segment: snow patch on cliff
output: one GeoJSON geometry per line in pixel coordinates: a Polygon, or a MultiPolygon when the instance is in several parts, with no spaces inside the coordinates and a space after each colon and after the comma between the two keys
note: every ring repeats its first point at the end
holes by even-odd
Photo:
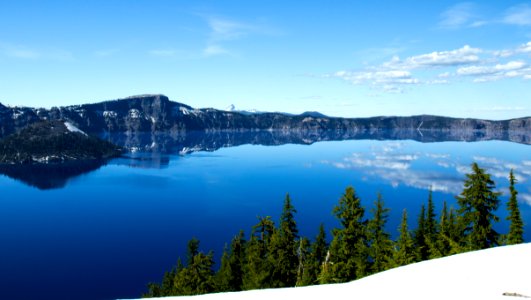
{"type": "Polygon", "coordinates": [[[84,134],[86,136],[87,134],[72,124],[73,123],[68,122],[64,122],[64,124],[66,127],[68,131],[73,132],[78,132],[84,134]]]}

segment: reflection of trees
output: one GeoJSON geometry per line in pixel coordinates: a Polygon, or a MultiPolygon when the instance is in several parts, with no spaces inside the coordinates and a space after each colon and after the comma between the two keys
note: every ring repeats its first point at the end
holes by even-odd
{"type": "MultiPolygon", "coordinates": [[[[441,131],[424,131],[422,136],[415,130],[359,132],[339,131],[241,131],[194,132],[169,134],[163,132],[128,134],[115,134],[101,137],[129,150],[127,157],[113,160],[111,164],[115,164],[144,168],[163,168],[168,166],[170,158],[168,154],[184,155],[199,151],[215,151],[221,148],[250,144],[274,146],[288,144],[310,144],[322,141],[361,140],[397,140],[406,139],[424,142],[433,142],[453,140],[478,141],[490,138],[508,138],[508,136],[462,133],[453,133],[441,131]]],[[[369,155],[356,154],[341,161],[329,163],[339,168],[362,169],[365,174],[380,177],[395,186],[402,185],[425,189],[432,186],[433,190],[456,194],[462,189],[462,175],[469,171],[468,166],[459,164],[446,154],[397,153],[401,146],[401,142],[389,142],[384,145],[380,153],[369,155]],[[416,170],[411,167],[412,163],[421,157],[428,158],[441,168],[458,170],[453,173],[416,170]]],[[[105,162],[74,162],[63,164],[10,166],[6,165],[0,166],[0,173],[40,189],[64,188],[70,178],[93,171],[101,167],[105,162]]],[[[506,178],[510,168],[514,168],[516,177],[521,183],[531,176],[531,161],[526,161],[516,165],[490,158],[475,157],[479,164],[492,173],[494,177],[506,178]]],[[[531,139],[526,134],[516,135],[523,139],[517,139],[513,133],[510,140],[531,144],[531,139]]],[[[520,199],[531,203],[531,191],[526,193],[522,191],[520,199]]]]}
{"type": "Polygon", "coordinates": [[[144,133],[119,133],[102,136],[107,140],[132,151],[184,154],[197,151],[214,151],[220,148],[236,146],[246,144],[272,145],[295,144],[310,144],[322,141],[360,140],[413,140],[421,142],[462,141],[468,141],[501,140],[527,144],[531,144],[531,133],[499,131],[492,132],[468,131],[423,130],[422,135],[416,130],[385,130],[363,131],[328,130],[315,130],[257,131],[248,131],[185,132],[169,134],[164,132],[144,133]]]}
{"type": "Polygon", "coordinates": [[[63,188],[71,178],[76,177],[81,175],[98,169],[105,164],[105,161],[93,161],[81,161],[60,163],[38,164],[0,165],[0,173],[29,185],[43,190],[52,189],[63,188]]]}

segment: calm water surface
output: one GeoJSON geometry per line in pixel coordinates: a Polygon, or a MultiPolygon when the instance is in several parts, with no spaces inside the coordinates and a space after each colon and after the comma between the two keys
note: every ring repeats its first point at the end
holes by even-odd
{"type": "MultiPolygon", "coordinates": [[[[256,223],[258,216],[269,215],[278,220],[285,194],[289,193],[298,212],[296,217],[301,234],[313,237],[322,221],[328,230],[338,225],[330,212],[347,185],[353,185],[367,207],[376,199],[376,192],[382,193],[387,206],[391,208],[388,230],[395,235],[403,208],[408,209],[412,226],[422,203],[427,200],[429,186],[433,188],[438,211],[444,200],[455,204],[454,196],[461,191],[464,178],[474,160],[491,173],[498,189],[504,193],[498,214],[504,219],[509,170],[513,168],[518,179],[519,200],[526,225],[526,240],[531,241],[531,149],[529,145],[500,141],[422,143],[410,140],[394,141],[353,140],[322,142],[309,145],[286,144],[278,146],[246,145],[222,148],[212,152],[181,149],[181,156],[174,150],[132,154],[132,158],[119,158],[91,172],[54,178],[50,176],[27,178],[0,176],[0,288],[3,299],[105,299],[139,297],[147,282],[160,280],[164,271],[168,270],[185,251],[187,241],[194,236],[200,239],[202,250],[213,249],[218,258],[225,244],[241,229],[245,229],[248,237],[250,227],[256,223]]],[[[496,226],[502,232],[507,231],[507,224],[502,222],[496,226]]]]}

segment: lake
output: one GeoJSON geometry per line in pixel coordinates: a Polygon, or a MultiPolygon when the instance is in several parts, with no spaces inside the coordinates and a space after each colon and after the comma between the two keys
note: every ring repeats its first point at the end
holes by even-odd
{"type": "MultiPolygon", "coordinates": [[[[164,271],[169,270],[185,252],[187,241],[193,237],[199,238],[203,251],[214,250],[218,259],[224,246],[242,228],[247,235],[259,216],[269,215],[278,220],[286,193],[290,194],[297,211],[296,218],[301,235],[314,237],[322,221],[328,232],[337,224],[331,212],[346,187],[352,184],[366,206],[370,207],[379,191],[391,210],[387,230],[395,236],[402,211],[406,207],[410,217],[410,226],[414,226],[421,204],[427,201],[429,187],[433,189],[437,212],[441,209],[443,200],[455,205],[454,196],[461,192],[465,175],[474,161],[489,172],[503,194],[498,215],[505,219],[509,170],[514,169],[518,181],[520,207],[526,224],[525,239],[531,241],[531,147],[527,136],[521,143],[499,140],[483,140],[481,136],[460,141],[459,137],[412,133],[365,136],[352,140],[345,136],[316,134],[309,135],[249,132],[245,133],[190,134],[176,136],[158,135],[121,135],[104,137],[130,149],[128,156],[103,163],[72,166],[66,169],[45,169],[4,170],[0,180],[0,290],[4,299],[106,299],[139,297],[148,282],[161,280],[164,271]]],[[[508,227],[505,221],[495,225],[500,232],[506,232],[508,227]]]]}

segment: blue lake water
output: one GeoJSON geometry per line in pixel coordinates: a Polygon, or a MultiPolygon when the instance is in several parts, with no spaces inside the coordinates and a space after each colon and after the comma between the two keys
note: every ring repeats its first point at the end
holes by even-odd
{"type": "MultiPolygon", "coordinates": [[[[520,205],[526,225],[526,240],[531,241],[531,145],[505,141],[449,142],[423,143],[411,140],[367,140],[320,141],[309,145],[278,142],[276,146],[265,146],[256,141],[251,144],[224,141],[221,146],[211,139],[210,148],[189,145],[185,147],[152,145],[138,147],[130,140],[122,142],[135,152],[128,158],[120,158],[78,174],[56,177],[43,175],[31,178],[0,176],[0,298],[5,299],[106,299],[139,297],[149,281],[159,281],[164,271],[170,269],[180,255],[184,255],[187,241],[193,237],[200,238],[202,250],[214,250],[218,258],[224,246],[240,229],[246,230],[247,235],[259,216],[271,215],[277,221],[286,192],[290,194],[297,211],[297,221],[301,235],[314,237],[321,222],[330,230],[338,224],[330,212],[347,186],[353,185],[367,207],[376,199],[377,191],[383,195],[386,205],[391,208],[388,230],[395,236],[402,210],[407,209],[413,226],[421,205],[426,202],[429,186],[433,189],[438,211],[445,200],[455,205],[454,196],[461,191],[464,178],[473,160],[490,172],[499,190],[504,193],[498,215],[505,219],[509,169],[514,169],[517,177],[520,205]]],[[[501,221],[496,227],[501,232],[507,231],[507,224],[501,221]]]]}

